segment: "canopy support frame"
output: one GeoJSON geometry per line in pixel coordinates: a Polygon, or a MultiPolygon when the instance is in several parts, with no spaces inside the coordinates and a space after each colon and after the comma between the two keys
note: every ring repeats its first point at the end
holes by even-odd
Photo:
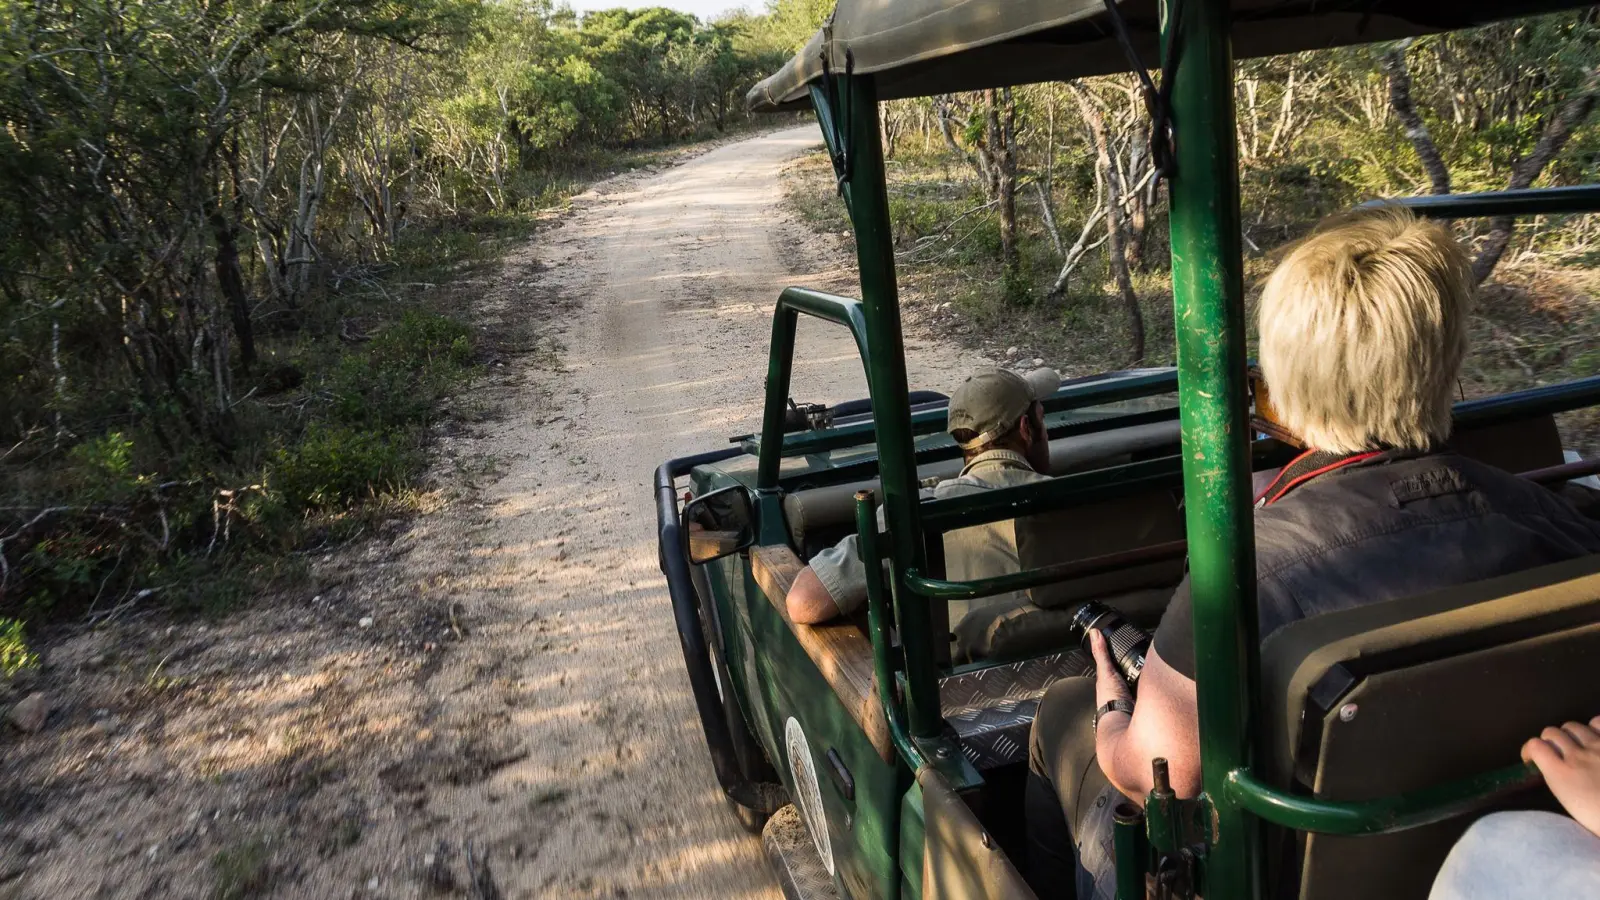
{"type": "MultiPolygon", "coordinates": [[[[1249,900],[1262,896],[1260,823],[1228,789],[1231,772],[1252,767],[1259,678],[1259,638],[1250,478],[1247,368],[1232,47],[1227,0],[1163,0],[1162,44],[1183,43],[1174,74],[1172,113],[1175,142],[1175,169],[1168,181],[1181,429],[1203,791],[1202,806],[1210,806],[1201,890],[1205,896],[1249,900]]],[[[1118,860],[1118,865],[1141,865],[1139,860],[1118,860]]]]}

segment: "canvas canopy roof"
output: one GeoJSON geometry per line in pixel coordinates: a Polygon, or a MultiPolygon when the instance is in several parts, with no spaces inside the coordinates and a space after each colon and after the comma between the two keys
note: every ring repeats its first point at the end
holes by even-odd
{"type": "MultiPolygon", "coordinates": [[[[1103,0],[839,0],[832,18],[795,57],[749,92],[746,103],[752,111],[775,111],[807,100],[808,85],[822,76],[824,57],[835,74],[845,72],[848,50],[857,74],[876,74],[880,100],[1106,74],[1131,68],[1114,36],[1103,0]]],[[[1453,30],[1503,19],[1592,4],[1549,0],[1233,0],[1233,47],[1237,56],[1263,56],[1453,30]]],[[[1157,66],[1158,8],[1155,0],[1123,0],[1118,4],[1144,64],[1157,66]]]]}

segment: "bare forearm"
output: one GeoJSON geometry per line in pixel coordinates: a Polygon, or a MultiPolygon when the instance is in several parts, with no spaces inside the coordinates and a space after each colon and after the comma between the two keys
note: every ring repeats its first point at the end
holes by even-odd
{"type": "MultiPolygon", "coordinates": [[[[1200,793],[1201,781],[1194,683],[1170,668],[1153,651],[1140,680],[1140,692],[1132,715],[1113,712],[1102,717],[1096,735],[1096,755],[1108,779],[1120,792],[1141,805],[1153,786],[1152,763],[1157,758],[1167,759],[1170,784],[1179,797],[1192,797],[1200,793]]],[[[1114,699],[1132,699],[1132,693],[1107,659],[1097,667],[1097,702],[1102,706],[1114,699]]]]}
{"type": "Polygon", "coordinates": [[[839,615],[839,608],[811,567],[807,566],[796,579],[787,596],[787,607],[791,620],[800,624],[815,624],[825,622],[839,615]]]}

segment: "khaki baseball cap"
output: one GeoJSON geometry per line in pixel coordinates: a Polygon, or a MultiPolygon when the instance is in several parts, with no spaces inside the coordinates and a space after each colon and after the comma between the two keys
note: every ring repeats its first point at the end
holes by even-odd
{"type": "Polygon", "coordinates": [[[971,449],[999,438],[1012,428],[1033,403],[1053,396],[1061,384],[1061,377],[1053,368],[1044,367],[1023,374],[998,368],[981,369],[970,376],[954,391],[949,403],[948,430],[952,435],[963,430],[975,432],[977,436],[960,444],[962,449],[971,449]]]}

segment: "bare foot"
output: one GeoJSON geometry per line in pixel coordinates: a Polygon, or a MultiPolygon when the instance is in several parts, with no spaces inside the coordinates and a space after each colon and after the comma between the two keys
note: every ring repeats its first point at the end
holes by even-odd
{"type": "Polygon", "coordinates": [[[1522,747],[1522,758],[1537,767],[1554,795],[1572,817],[1596,836],[1600,836],[1600,715],[1586,724],[1569,722],[1559,727],[1547,727],[1538,738],[1531,739],[1522,747]]]}

